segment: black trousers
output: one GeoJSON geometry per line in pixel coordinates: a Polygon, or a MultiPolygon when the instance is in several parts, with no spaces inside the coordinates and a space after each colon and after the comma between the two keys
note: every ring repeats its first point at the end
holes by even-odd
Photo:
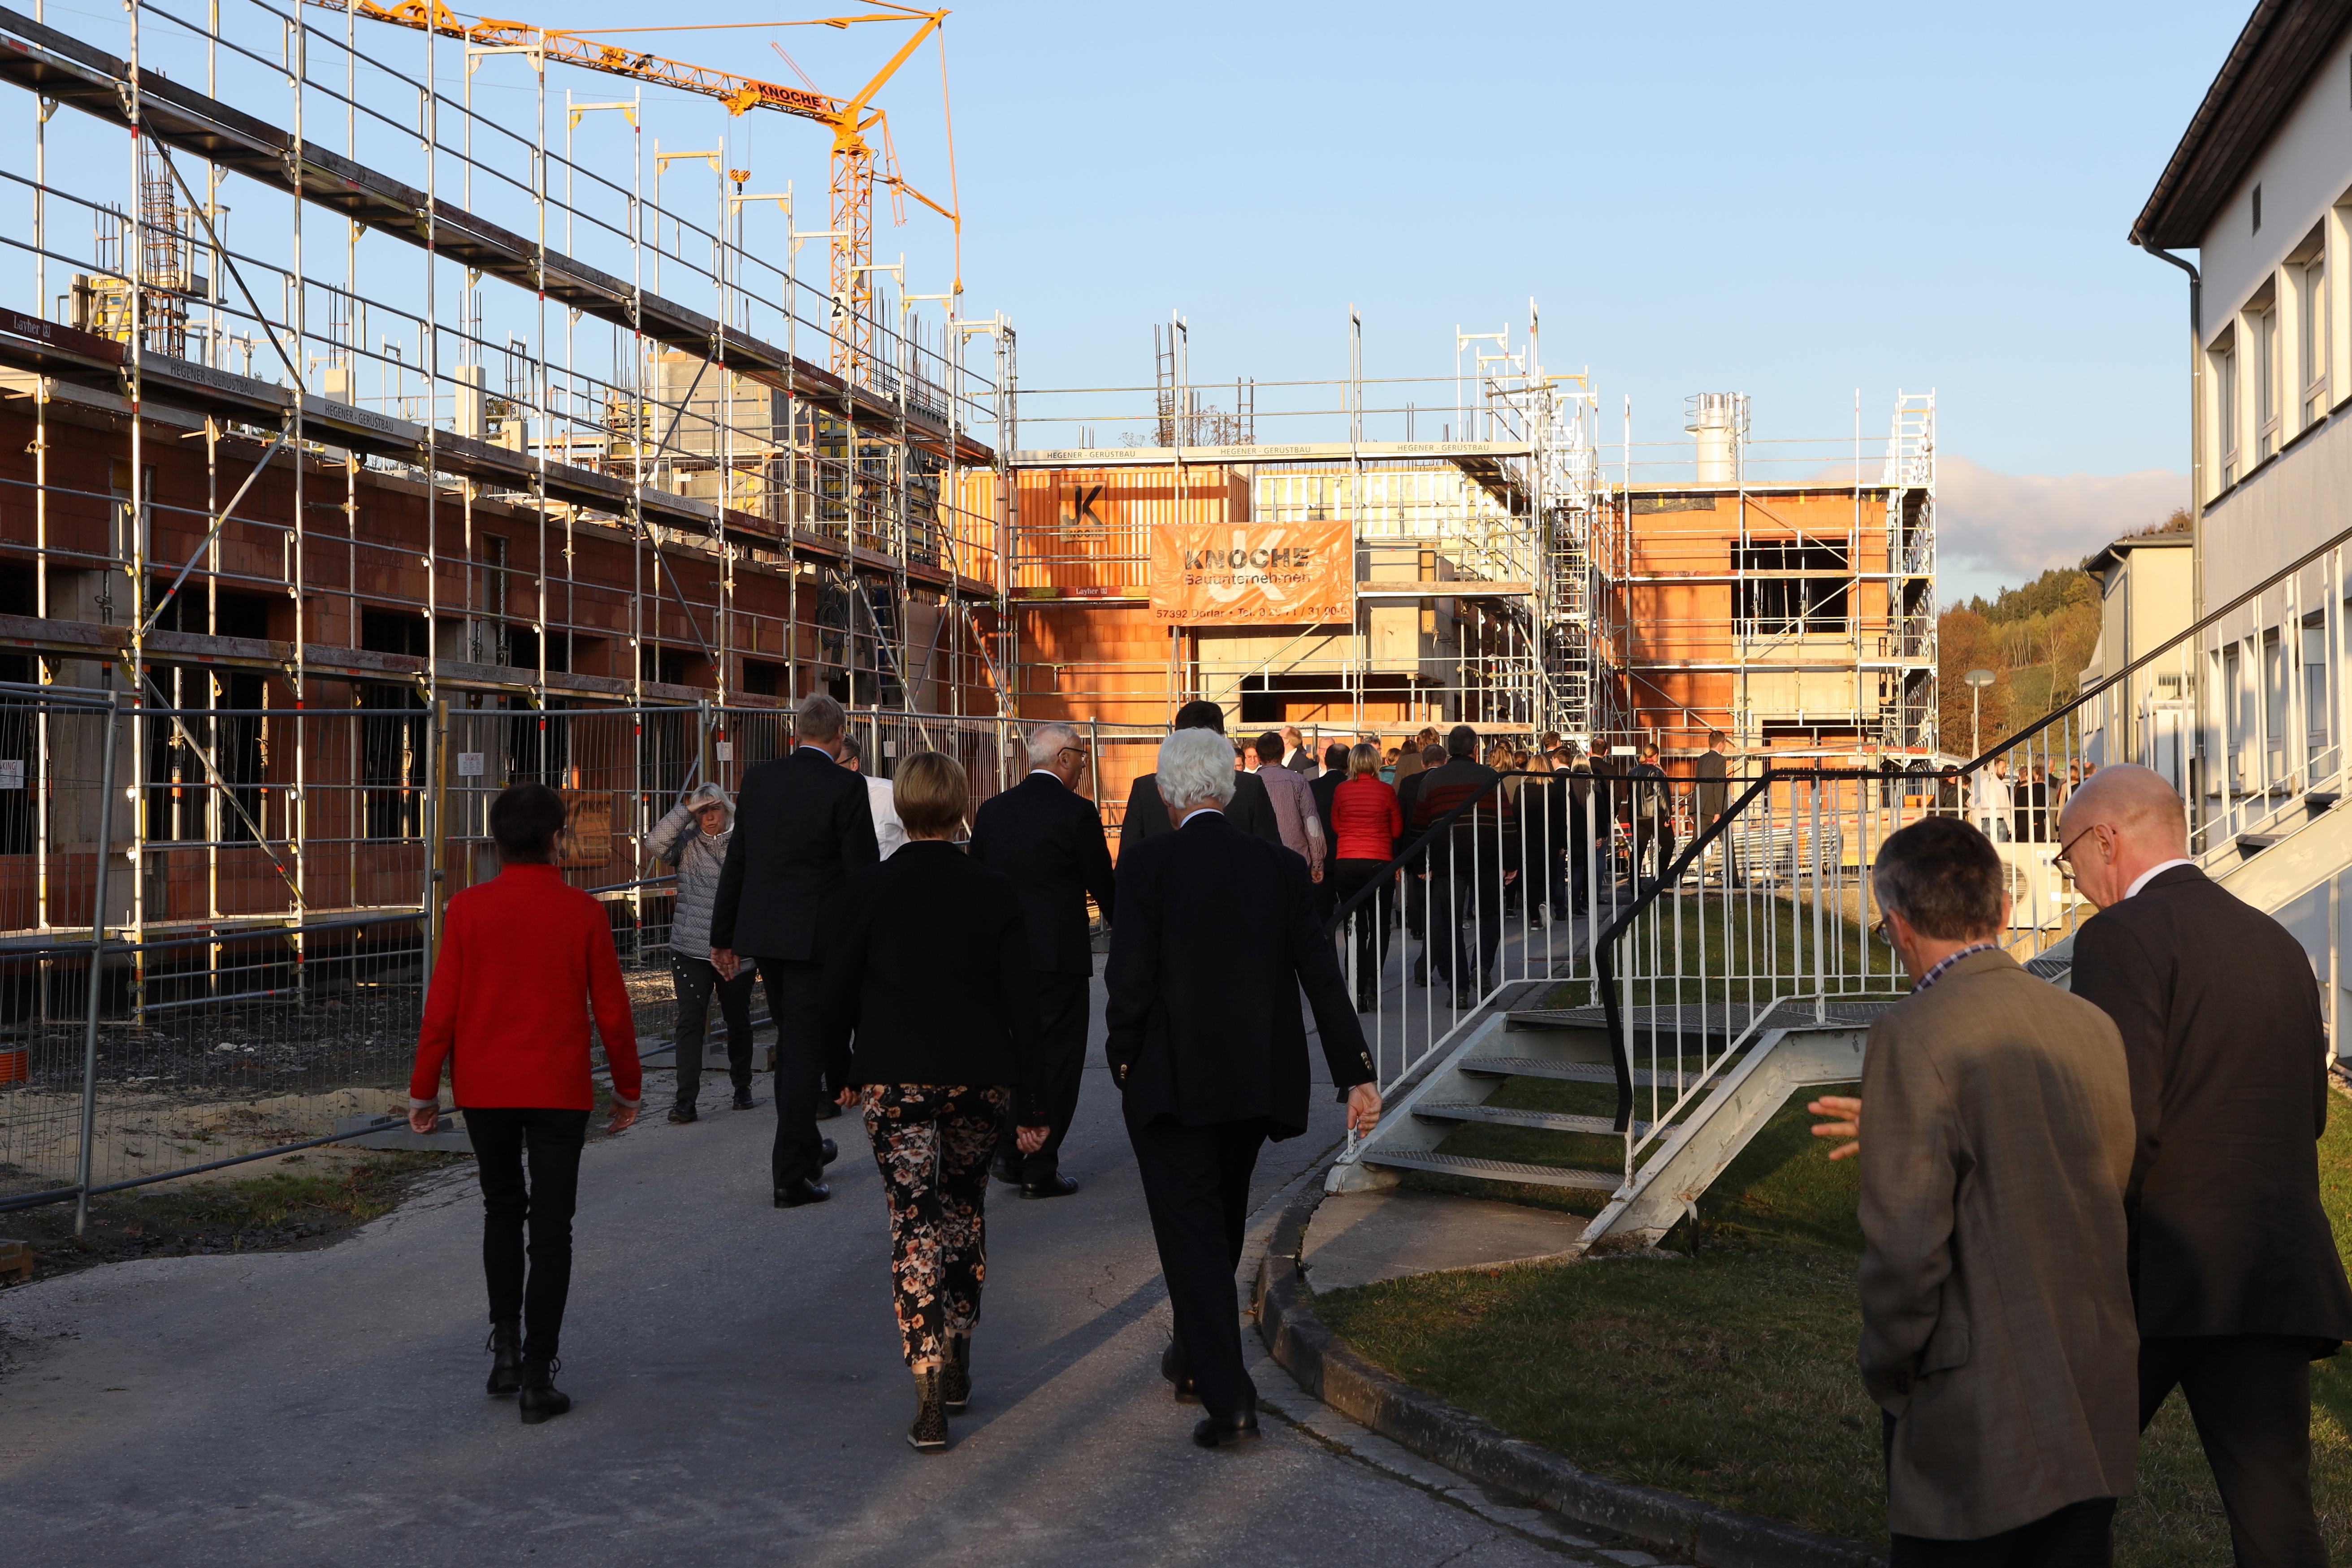
{"type": "Polygon", "coordinates": [[[2230,1522],[2235,1563],[2241,1568],[2321,1568],[2328,1560],[2318,1532],[2309,1482],[2310,1342],[2297,1337],[2249,1335],[2230,1337],[2158,1337],[2141,1341],[2138,1363],[2141,1426],[2144,1430],[2176,1385],[2186,1397],[2230,1522]]]}
{"type": "Polygon", "coordinates": [[[778,1121],[772,1153],[772,1184],[781,1189],[803,1179],[820,1181],[823,1173],[822,1144],[815,1120],[819,1069],[815,1046],[815,1032],[824,971],[822,963],[759,958],[756,962],[777,1031],[774,1095],[778,1121]]]}
{"type": "Polygon", "coordinates": [[[1047,1080],[1042,1091],[1052,1130],[1037,1153],[1022,1156],[1015,1142],[1016,1116],[1009,1101],[995,1157],[1018,1171],[1024,1184],[1043,1183],[1058,1175],[1058,1152],[1072,1122],[1080,1096],[1086,1058],[1090,992],[1090,975],[1033,970],[1047,1080]]]}
{"type": "Polygon", "coordinates": [[[1378,997],[1381,973],[1389,951],[1395,900],[1394,875],[1382,876],[1387,861],[1352,858],[1332,861],[1328,884],[1333,888],[1337,902],[1343,902],[1378,877],[1381,888],[1349,916],[1347,924],[1353,931],[1353,988],[1359,1002],[1378,997]]]}
{"type": "Polygon", "coordinates": [[[525,1356],[550,1359],[557,1354],[572,1268],[572,1221],[575,1211],[579,1165],[590,1112],[577,1110],[467,1107],[464,1118],[473,1148],[484,1205],[483,1261],[492,1323],[523,1321],[525,1356]]]}
{"type": "Polygon", "coordinates": [[[1672,819],[1663,817],[1644,817],[1637,815],[1633,820],[1633,879],[1638,889],[1644,862],[1655,855],[1652,879],[1661,879],[1673,861],[1675,845],[1672,819]]]}
{"type": "Polygon", "coordinates": [[[1481,862],[1467,855],[1453,860],[1450,869],[1441,863],[1429,880],[1429,938],[1426,947],[1434,973],[1448,980],[1456,991],[1484,991],[1504,933],[1505,868],[1490,861],[1481,862]],[[1471,931],[1464,931],[1464,921],[1471,921],[1471,931]]]}
{"type": "Polygon", "coordinates": [[[671,963],[676,1006],[674,1049],[677,1104],[690,1107],[698,1097],[705,1051],[706,1026],[710,1001],[716,994],[726,1028],[730,1081],[737,1093],[748,1092],[752,1078],[752,1030],[751,1021],[751,999],[755,975],[750,964],[740,968],[733,981],[721,980],[709,960],[673,954],[671,963]]]}
{"type": "MultiPolygon", "coordinates": [[[[2036,1521],[1993,1536],[1965,1540],[1946,1540],[1892,1533],[1889,1568],[2109,1568],[2112,1557],[2112,1529],[2116,1500],[2104,1497],[2069,1504],[2036,1521]]],[[[1883,1449],[1890,1455],[1897,1418],[1883,1412],[1883,1449]]]]}
{"type": "Polygon", "coordinates": [[[1256,1394],[1243,1355],[1234,1276],[1241,1258],[1254,1163],[1268,1132],[1263,1120],[1187,1127],[1164,1113],[1147,1123],[1127,1119],[1172,1308],[1178,1351],[1209,1415],[1224,1419],[1256,1410],[1256,1394]]]}

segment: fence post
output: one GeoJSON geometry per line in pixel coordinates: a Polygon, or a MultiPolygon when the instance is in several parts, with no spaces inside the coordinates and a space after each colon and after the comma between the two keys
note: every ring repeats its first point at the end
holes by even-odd
{"type": "Polygon", "coordinates": [[[105,934],[119,721],[119,699],[110,693],[106,709],[106,729],[102,750],[100,805],[99,818],[92,910],[91,958],[87,989],[80,1134],[79,1150],[75,1234],[80,1237],[87,1226],[89,1193],[92,1183],[98,1026],[102,990],[102,967],[105,934]]]}
{"type": "Polygon", "coordinates": [[[434,731],[431,783],[426,798],[429,816],[428,869],[425,896],[426,918],[425,968],[428,981],[439,949],[446,895],[447,869],[447,809],[450,767],[450,731],[447,699],[437,699],[432,709],[434,731]]]}

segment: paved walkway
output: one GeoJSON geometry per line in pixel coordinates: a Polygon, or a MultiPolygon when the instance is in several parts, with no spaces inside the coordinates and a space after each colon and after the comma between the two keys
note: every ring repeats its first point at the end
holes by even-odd
{"type": "MultiPolygon", "coordinates": [[[[427,1564],[560,1553],[566,1563],[1089,1564],[1529,1564],[1590,1558],[1549,1515],[1506,1508],[1348,1429],[1262,1363],[1260,1384],[1315,1429],[1267,1415],[1268,1440],[1243,1451],[1202,1452],[1156,1372],[1168,1313],[1141,1196],[1097,1042],[1064,1168],[1087,1186],[1070,1200],[1025,1204],[992,1188],[990,1289],[975,1352],[976,1400],[947,1456],[918,1457],[902,1441],[912,1397],[891,1322],[878,1176],[848,1118],[831,1204],[791,1212],[771,1208],[764,1173],[772,1112],[719,1110],[690,1128],[654,1121],[588,1152],[564,1373],[574,1411],[540,1428],[520,1426],[512,1402],[486,1399],[477,1199],[469,1168],[348,1240],[319,1251],[128,1263],[0,1292],[0,1556],[24,1563],[427,1564]]],[[[1339,1136],[1339,1110],[1320,1089],[1314,1133],[1268,1149],[1258,1173],[1261,1202],[1308,1170],[1339,1136]]]]}

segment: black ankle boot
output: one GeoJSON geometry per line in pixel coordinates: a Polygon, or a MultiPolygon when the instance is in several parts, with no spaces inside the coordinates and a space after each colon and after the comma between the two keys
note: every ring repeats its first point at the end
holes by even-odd
{"type": "Polygon", "coordinates": [[[494,1323],[487,1346],[493,1355],[493,1365],[487,1383],[487,1393],[493,1397],[517,1394],[523,1385],[520,1322],[509,1321],[494,1323]]]}
{"type": "Polygon", "coordinates": [[[968,1407],[971,1390],[970,1365],[971,1342],[969,1334],[950,1334],[947,1341],[949,1357],[942,1368],[942,1405],[947,1415],[952,1416],[964,1415],[968,1407]]]}
{"type": "Polygon", "coordinates": [[[568,1411],[572,1405],[570,1397],[554,1388],[551,1376],[560,1367],[560,1358],[526,1358],[523,1363],[521,1389],[519,1402],[521,1422],[527,1425],[541,1424],[568,1411]]]}
{"type": "Polygon", "coordinates": [[[922,1453],[943,1453],[949,1447],[947,1415],[942,1396],[943,1374],[940,1367],[916,1371],[919,1403],[918,1411],[907,1435],[910,1447],[922,1453]]]}

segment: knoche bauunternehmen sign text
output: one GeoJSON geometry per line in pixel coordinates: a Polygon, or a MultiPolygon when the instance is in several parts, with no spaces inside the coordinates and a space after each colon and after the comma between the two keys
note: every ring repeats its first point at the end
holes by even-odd
{"type": "Polygon", "coordinates": [[[1350,621],[1353,614],[1354,564],[1351,526],[1343,520],[1318,522],[1181,524],[1155,526],[1150,531],[1150,604],[1155,620],[1177,625],[1313,624],[1350,621]]]}

